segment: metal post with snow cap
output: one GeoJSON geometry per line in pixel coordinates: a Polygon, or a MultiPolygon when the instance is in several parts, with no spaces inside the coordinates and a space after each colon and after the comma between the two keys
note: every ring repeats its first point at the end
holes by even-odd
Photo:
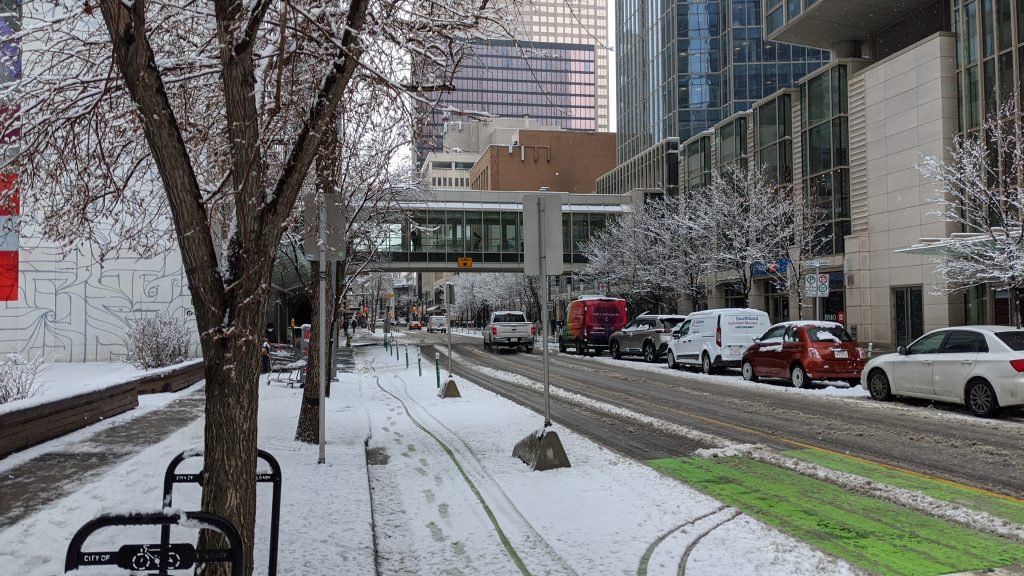
{"type": "Polygon", "coordinates": [[[444,385],[439,388],[438,396],[442,398],[455,397],[461,397],[460,393],[453,377],[452,368],[452,336],[451,313],[452,305],[454,302],[454,285],[448,282],[445,286],[446,317],[445,321],[448,340],[448,378],[444,385]]]}
{"type": "Polygon", "coordinates": [[[525,275],[540,276],[542,291],[541,314],[541,336],[545,403],[543,428],[533,432],[516,444],[512,453],[536,470],[571,467],[557,433],[551,430],[550,407],[550,380],[548,343],[549,321],[549,276],[562,274],[564,270],[562,236],[562,195],[549,193],[523,195],[523,254],[525,275]]]}

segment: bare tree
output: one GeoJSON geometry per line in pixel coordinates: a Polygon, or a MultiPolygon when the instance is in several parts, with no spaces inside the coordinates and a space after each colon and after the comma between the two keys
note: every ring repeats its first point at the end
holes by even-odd
{"type": "Polygon", "coordinates": [[[959,226],[964,235],[943,244],[943,256],[934,258],[939,279],[935,287],[938,292],[949,293],[988,283],[1006,287],[1013,295],[1017,310],[1016,323],[1020,328],[1024,311],[1024,134],[1016,95],[1012,95],[1000,109],[992,114],[978,131],[957,135],[949,151],[949,160],[926,156],[919,168],[922,174],[935,180],[940,186],[940,193],[931,201],[941,208],[936,214],[959,226]]]}
{"type": "Polygon", "coordinates": [[[680,269],[674,257],[679,247],[672,240],[677,240],[673,217],[677,203],[671,200],[649,200],[610,221],[607,225],[581,247],[588,262],[578,275],[582,281],[607,283],[610,292],[625,299],[633,313],[641,312],[638,308],[645,304],[655,306],[670,301],[677,292],[680,269]]]}
{"type": "Polygon", "coordinates": [[[245,544],[247,573],[252,572],[255,507],[257,376],[271,265],[281,235],[333,116],[346,97],[371,84],[388,87],[394,98],[428,99],[420,94],[450,83],[453,62],[458,62],[466,38],[502,18],[487,0],[392,1],[349,0],[335,5],[297,0],[214,0],[210,3],[103,0],[83,3],[60,0],[28,8],[50,11],[44,14],[26,14],[24,76],[1,91],[3,102],[16,103],[20,112],[0,118],[0,134],[21,129],[21,140],[3,150],[19,171],[27,213],[38,214],[42,233],[71,249],[84,240],[107,254],[126,248],[147,256],[176,243],[182,253],[205,360],[207,404],[203,509],[223,515],[237,526],[245,544]],[[407,59],[411,53],[437,75],[410,82],[407,59]]]}
{"type": "Polygon", "coordinates": [[[713,174],[711,185],[691,195],[689,206],[695,213],[689,221],[691,241],[704,252],[714,271],[735,285],[744,295],[745,305],[749,305],[749,295],[753,281],[752,266],[756,263],[766,263],[786,255],[793,241],[796,205],[789,185],[774,184],[758,167],[730,167],[713,174]]]}

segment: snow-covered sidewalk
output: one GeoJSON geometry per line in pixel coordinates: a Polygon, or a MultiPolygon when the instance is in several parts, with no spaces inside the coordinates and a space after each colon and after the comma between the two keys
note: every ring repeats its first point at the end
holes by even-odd
{"type": "MultiPolygon", "coordinates": [[[[260,385],[260,446],[281,461],[284,479],[278,573],[293,575],[373,574],[376,559],[383,574],[544,574],[677,574],[682,564],[687,574],[855,574],[850,565],[826,555],[641,464],[622,457],[570,431],[558,430],[573,467],[536,473],[511,455],[514,443],[542,425],[542,417],[469,382],[457,381],[463,398],[438,399],[434,373],[427,361],[420,377],[411,345],[409,368],[378,345],[355,349],[356,373],[341,374],[327,405],[327,464],[317,465],[317,447],[293,441],[302,390],[275,383],[260,385]]],[[[66,545],[78,526],[101,512],[155,509],[165,465],[179,451],[202,446],[202,418],[99,475],[68,484],[66,495],[0,532],[0,574],[60,574],[66,545]]],[[[116,549],[122,543],[157,543],[158,533],[133,530],[98,534],[89,544],[97,549],[116,549]]],[[[270,492],[261,486],[257,525],[257,574],[265,574],[270,492]]],[[[175,492],[175,505],[189,510],[199,506],[198,488],[184,487],[175,492]]],[[[62,441],[63,450],[89,451],[89,432],[83,431],[62,441]]],[[[35,457],[47,458],[45,444],[35,457]]]]}

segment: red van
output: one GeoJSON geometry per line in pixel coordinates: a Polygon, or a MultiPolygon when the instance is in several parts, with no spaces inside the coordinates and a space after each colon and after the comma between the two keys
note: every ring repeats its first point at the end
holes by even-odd
{"type": "Polygon", "coordinates": [[[611,335],[628,323],[626,303],[623,299],[599,296],[583,296],[567,305],[565,324],[559,338],[559,351],[564,353],[570,347],[575,349],[576,354],[581,355],[591,351],[596,355],[608,348],[611,335]]]}

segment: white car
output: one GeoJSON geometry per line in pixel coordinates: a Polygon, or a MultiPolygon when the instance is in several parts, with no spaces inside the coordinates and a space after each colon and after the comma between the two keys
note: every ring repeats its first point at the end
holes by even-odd
{"type": "Polygon", "coordinates": [[[965,326],[936,330],[920,337],[906,348],[900,347],[897,353],[883,355],[869,361],[862,372],[862,381],[873,399],[885,401],[895,396],[914,397],[966,405],[974,414],[984,417],[992,416],[1002,407],[1024,404],[1024,330],[1006,326],[965,326]]]}

